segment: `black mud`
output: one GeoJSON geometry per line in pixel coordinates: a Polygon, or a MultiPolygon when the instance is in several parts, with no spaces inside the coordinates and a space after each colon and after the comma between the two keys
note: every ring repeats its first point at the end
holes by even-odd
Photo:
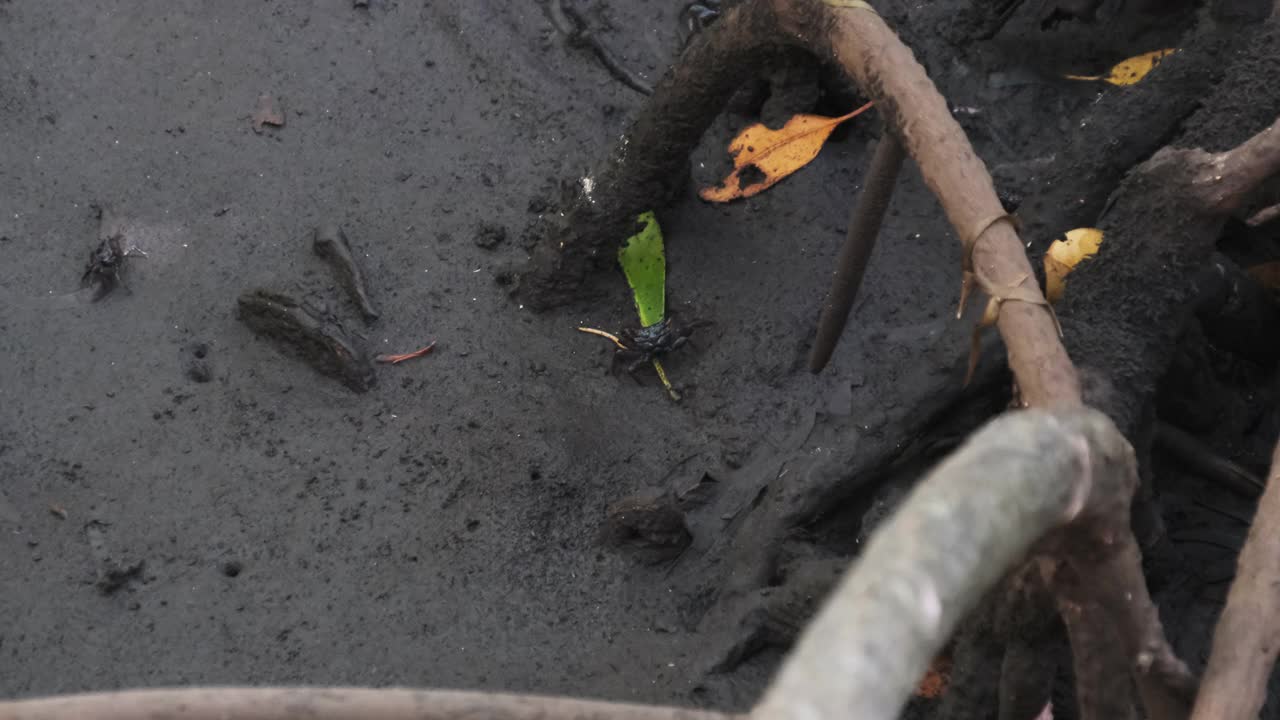
{"type": "MultiPolygon", "coordinates": [[[[727,140],[752,118],[729,114],[715,121],[692,163],[694,186],[659,215],[669,248],[669,308],[713,323],[665,362],[684,399],[673,404],[650,373],[609,375],[613,344],[575,329],[630,326],[634,312],[620,273],[603,283],[608,299],[535,314],[508,299],[504,271],[528,258],[529,229],[568,182],[595,167],[646,97],[616,80],[587,48],[567,47],[540,3],[257,2],[0,2],[0,529],[0,694],[6,697],[135,686],[287,683],[428,686],[556,693],[634,701],[748,706],[780,655],[766,651],[737,672],[707,680],[698,664],[708,646],[733,642],[695,631],[721,578],[699,572],[730,556],[731,519],[693,514],[688,527],[671,514],[712,496],[749,496],[789,461],[895,446],[908,384],[931,387],[964,366],[970,335],[954,318],[961,249],[912,165],[904,168],[849,326],[826,371],[813,376],[805,365],[830,270],[879,127],[869,114],[838,134],[813,165],[750,201],[721,207],[698,202],[694,189],[719,181],[727,140]],[[237,318],[237,298],[254,288],[318,297],[368,355],[405,353],[437,341],[430,356],[372,367],[378,378],[356,392],[287,354],[237,318]],[[128,259],[127,286],[95,302],[79,285],[87,255],[98,243],[96,205],[119,212],[127,240],[147,254],[128,259]],[[380,318],[368,326],[311,244],[314,227],[343,227],[380,318]],[[284,124],[253,128],[259,96],[275,96],[284,124]]],[[[1105,87],[1057,79],[1062,72],[1097,73],[1121,58],[1176,43],[1188,18],[1113,22],[1107,2],[1095,27],[1067,21],[1042,34],[1030,8],[991,41],[957,43],[958,2],[913,8],[887,1],[885,11],[918,51],[1007,191],[1034,192],[1038,159],[1066,152],[1105,87]]],[[[1169,524],[1193,527],[1200,566],[1156,588],[1177,590],[1170,628],[1195,662],[1227,584],[1251,503],[1228,496],[1206,512],[1198,503],[1222,490],[1181,477],[1169,524]]],[[[652,85],[680,47],[680,1],[575,3],[622,63],[652,85]]],[[[857,524],[818,527],[827,548],[854,549],[857,524]]],[[[1244,463],[1257,461],[1257,443],[1215,438],[1217,448],[1244,463]]],[[[1157,454],[1156,472],[1178,473],[1157,454]]],[[[1256,422],[1235,437],[1262,436],[1256,422]]]]}

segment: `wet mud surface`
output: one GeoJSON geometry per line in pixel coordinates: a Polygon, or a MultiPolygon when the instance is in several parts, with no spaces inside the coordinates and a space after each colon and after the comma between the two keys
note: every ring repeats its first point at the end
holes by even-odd
{"type": "MultiPolygon", "coordinates": [[[[565,181],[581,176],[603,156],[645,97],[612,77],[587,49],[566,46],[541,3],[287,2],[0,3],[0,466],[0,691],[5,697],[175,684],[348,684],[470,688],[739,708],[750,705],[780,655],[768,651],[736,672],[707,678],[700,664],[706,646],[731,644],[696,630],[718,578],[688,568],[715,568],[731,518],[683,523],[678,514],[702,493],[740,493],[785,463],[861,437],[875,443],[903,410],[903,383],[935,382],[966,362],[969,325],[954,321],[961,248],[911,162],[904,168],[849,326],[826,371],[814,376],[805,367],[827,280],[879,127],[870,117],[844,128],[811,166],[750,201],[713,207],[695,196],[728,166],[722,147],[753,118],[727,113],[707,132],[683,200],[659,213],[668,248],[668,308],[711,323],[663,361],[684,398],[673,404],[651,372],[610,374],[614,345],[575,329],[632,326],[634,309],[620,272],[608,300],[535,314],[509,299],[502,274],[528,257],[527,230],[565,181]],[[364,364],[345,384],[287,353],[240,316],[237,299],[260,288],[299,300],[321,330],[333,320],[369,358],[437,344],[431,354],[397,364],[364,364]],[[126,258],[122,286],[98,300],[80,284],[105,205],[115,210],[121,234],[146,255],[126,258]],[[346,281],[312,248],[316,227],[339,226],[370,301],[352,300],[346,281]],[[281,123],[255,120],[260,96],[273,96],[281,123]]],[[[887,11],[955,107],[982,157],[1015,187],[1067,142],[1103,87],[1055,79],[1062,72],[1091,72],[1178,38],[1179,22],[1085,30],[1070,22],[1039,34],[1033,12],[991,40],[960,48],[942,38],[951,2],[887,11]]],[[[1194,663],[1226,588],[1250,503],[1206,511],[1197,503],[1222,491],[1185,477],[1187,522],[1204,524],[1204,567],[1178,581],[1175,634],[1194,663]]],[[[682,45],[681,2],[579,3],[583,15],[630,70],[652,84],[682,45]]]]}

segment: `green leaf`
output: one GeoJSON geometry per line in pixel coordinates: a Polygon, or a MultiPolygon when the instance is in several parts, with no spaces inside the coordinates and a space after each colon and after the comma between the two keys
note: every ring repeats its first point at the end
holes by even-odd
{"type": "Polygon", "coordinates": [[[626,240],[619,251],[619,260],[633,293],[641,325],[647,327],[661,321],[665,315],[665,255],[662,234],[654,212],[650,211],[639,215],[638,220],[643,226],[636,234],[626,240]]]}

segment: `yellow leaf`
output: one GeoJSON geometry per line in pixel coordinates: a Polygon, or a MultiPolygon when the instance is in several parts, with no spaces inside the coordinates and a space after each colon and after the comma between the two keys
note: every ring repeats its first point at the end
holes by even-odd
{"type": "Polygon", "coordinates": [[[1044,264],[1046,279],[1046,299],[1052,303],[1061,298],[1065,287],[1065,276],[1082,260],[1095,254],[1098,250],[1103,238],[1103,232],[1095,228],[1077,228],[1066,233],[1066,238],[1058,240],[1051,244],[1044,258],[1044,264]]]}
{"type": "Polygon", "coordinates": [[[1141,80],[1166,57],[1178,50],[1170,48],[1150,52],[1127,59],[1114,66],[1107,75],[1089,76],[1065,75],[1066,79],[1090,81],[1102,80],[1111,84],[1119,86],[1125,86],[1135,84],[1141,80]]]}
{"type": "Polygon", "coordinates": [[[734,169],[720,186],[701,189],[700,198],[712,202],[724,202],[756,195],[806,165],[815,158],[830,135],[839,124],[860,114],[871,107],[871,102],[847,114],[836,118],[803,114],[794,116],[780,129],[772,130],[759,123],[745,128],[730,144],[727,151],[734,156],[734,169]]]}

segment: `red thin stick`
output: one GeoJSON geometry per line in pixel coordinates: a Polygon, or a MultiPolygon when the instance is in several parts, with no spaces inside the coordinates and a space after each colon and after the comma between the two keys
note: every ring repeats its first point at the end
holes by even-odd
{"type": "Polygon", "coordinates": [[[398,364],[404,361],[424,356],[431,353],[437,342],[432,341],[429,345],[408,353],[398,354],[384,354],[376,356],[375,360],[381,363],[398,364]]]}

